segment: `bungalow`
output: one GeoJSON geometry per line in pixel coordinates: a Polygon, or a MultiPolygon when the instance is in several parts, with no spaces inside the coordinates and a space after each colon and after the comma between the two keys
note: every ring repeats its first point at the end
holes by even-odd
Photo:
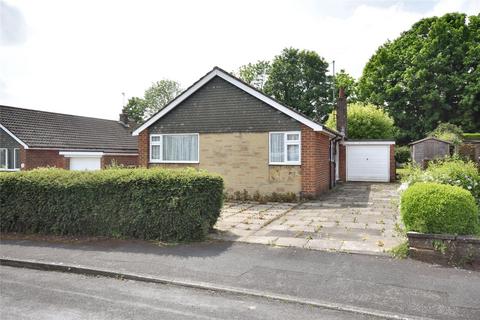
{"type": "Polygon", "coordinates": [[[222,69],[215,67],[133,132],[138,138],[139,165],[145,167],[165,167],[169,168],[192,167],[218,173],[224,177],[227,193],[246,190],[250,194],[257,192],[264,194],[279,193],[293,193],[304,196],[316,196],[334,186],[338,180],[347,181],[389,181],[395,178],[395,170],[393,154],[394,141],[349,141],[345,139],[346,125],[346,103],[344,95],[339,98],[338,131],[329,129],[250,86],[222,69]]]}
{"type": "Polygon", "coordinates": [[[75,170],[86,170],[99,169],[114,164],[129,166],[136,166],[138,156],[137,139],[131,136],[131,129],[124,122],[25,109],[7,106],[0,106],[0,170],[6,171],[26,170],[41,167],[56,167],[75,170]]]}

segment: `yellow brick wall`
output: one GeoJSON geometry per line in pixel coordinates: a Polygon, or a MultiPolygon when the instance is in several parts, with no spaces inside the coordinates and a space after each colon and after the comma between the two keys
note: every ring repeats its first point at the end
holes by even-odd
{"type": "Polygon", "coordinates": [[[162,167],[171,167],[175,168],[188,166],[202,169],[222,175],[224,179],[226,191],[231,194],[236,191],[240,191],[247,190],[250,195],[258,191],[262,194],[270,194],[274,192],[281,193],[291,192],[299,194],[301,190],[301,173],[300,166],[268,166],[268,155],[269,139],[268,132],[264,133],[238,133],[200,134],[200,163],[191,165],[189,164],[182,165],[176,164],[161,164],[162,167]]]}

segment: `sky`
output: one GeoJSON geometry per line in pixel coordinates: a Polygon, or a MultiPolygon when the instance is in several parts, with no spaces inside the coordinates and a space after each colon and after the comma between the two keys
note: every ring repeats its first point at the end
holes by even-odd
{"type": "Polygon", "coordinates": [[[140,96],[155,81],[166,79],[176,80],[185,88],[216,66],[233,72],[242,65],[259,60],[270,60],[286,47],[314,50],[330,63],[335,60],[335,70],[344,69],[355,77],[360,77],[364,66],[380,45],[399,36],[421,18],[442,15],[448,12],[463,12],[471,15],[480,13],[480,0],[426,0],[412,1],[370,0],[364,1],[342,0],[241,0],[237,1],[215,0],[130,1],[86,0],[0,0],[0,104],[26,108],[111,119],[118,119],[125,97],[140,96]]]}

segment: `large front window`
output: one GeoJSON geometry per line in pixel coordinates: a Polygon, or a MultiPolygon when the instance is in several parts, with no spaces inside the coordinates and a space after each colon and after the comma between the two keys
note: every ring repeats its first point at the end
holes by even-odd
{"type": "Polygon", "coordinates": [[[301,161],[301,132],[271,132],[269,145],[270,145],[269,156],[269,164],[275,164],[300,165],[301,161]]]}
{"type": "Polygon", "coordinates": [[[152,134],[150,137],[150,162],[177,163],[199,163],[199,134],[152,134]]]}

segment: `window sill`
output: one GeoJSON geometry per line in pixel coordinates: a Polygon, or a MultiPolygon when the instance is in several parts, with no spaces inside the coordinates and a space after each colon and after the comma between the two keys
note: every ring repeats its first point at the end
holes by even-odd
{"type": "Polygon", "coordinates": [[[0,169],[0,173],[1,171],[6,172],[4,171],[9,172],[13,172],[20,171],[20,169],[2,169],[4,168],[0,169]]]}
{"type": "Polygon", "coordinates": [[[267,165],[276,166],[299,166],[302,164],[298,162],[299,163],[270,163],[267,165]]]}
{"type": "Polygon", "coordinates": [[[153,160],[149,161],[150,164],[199,164],[199,161],[151,161],[153,160]]]}

